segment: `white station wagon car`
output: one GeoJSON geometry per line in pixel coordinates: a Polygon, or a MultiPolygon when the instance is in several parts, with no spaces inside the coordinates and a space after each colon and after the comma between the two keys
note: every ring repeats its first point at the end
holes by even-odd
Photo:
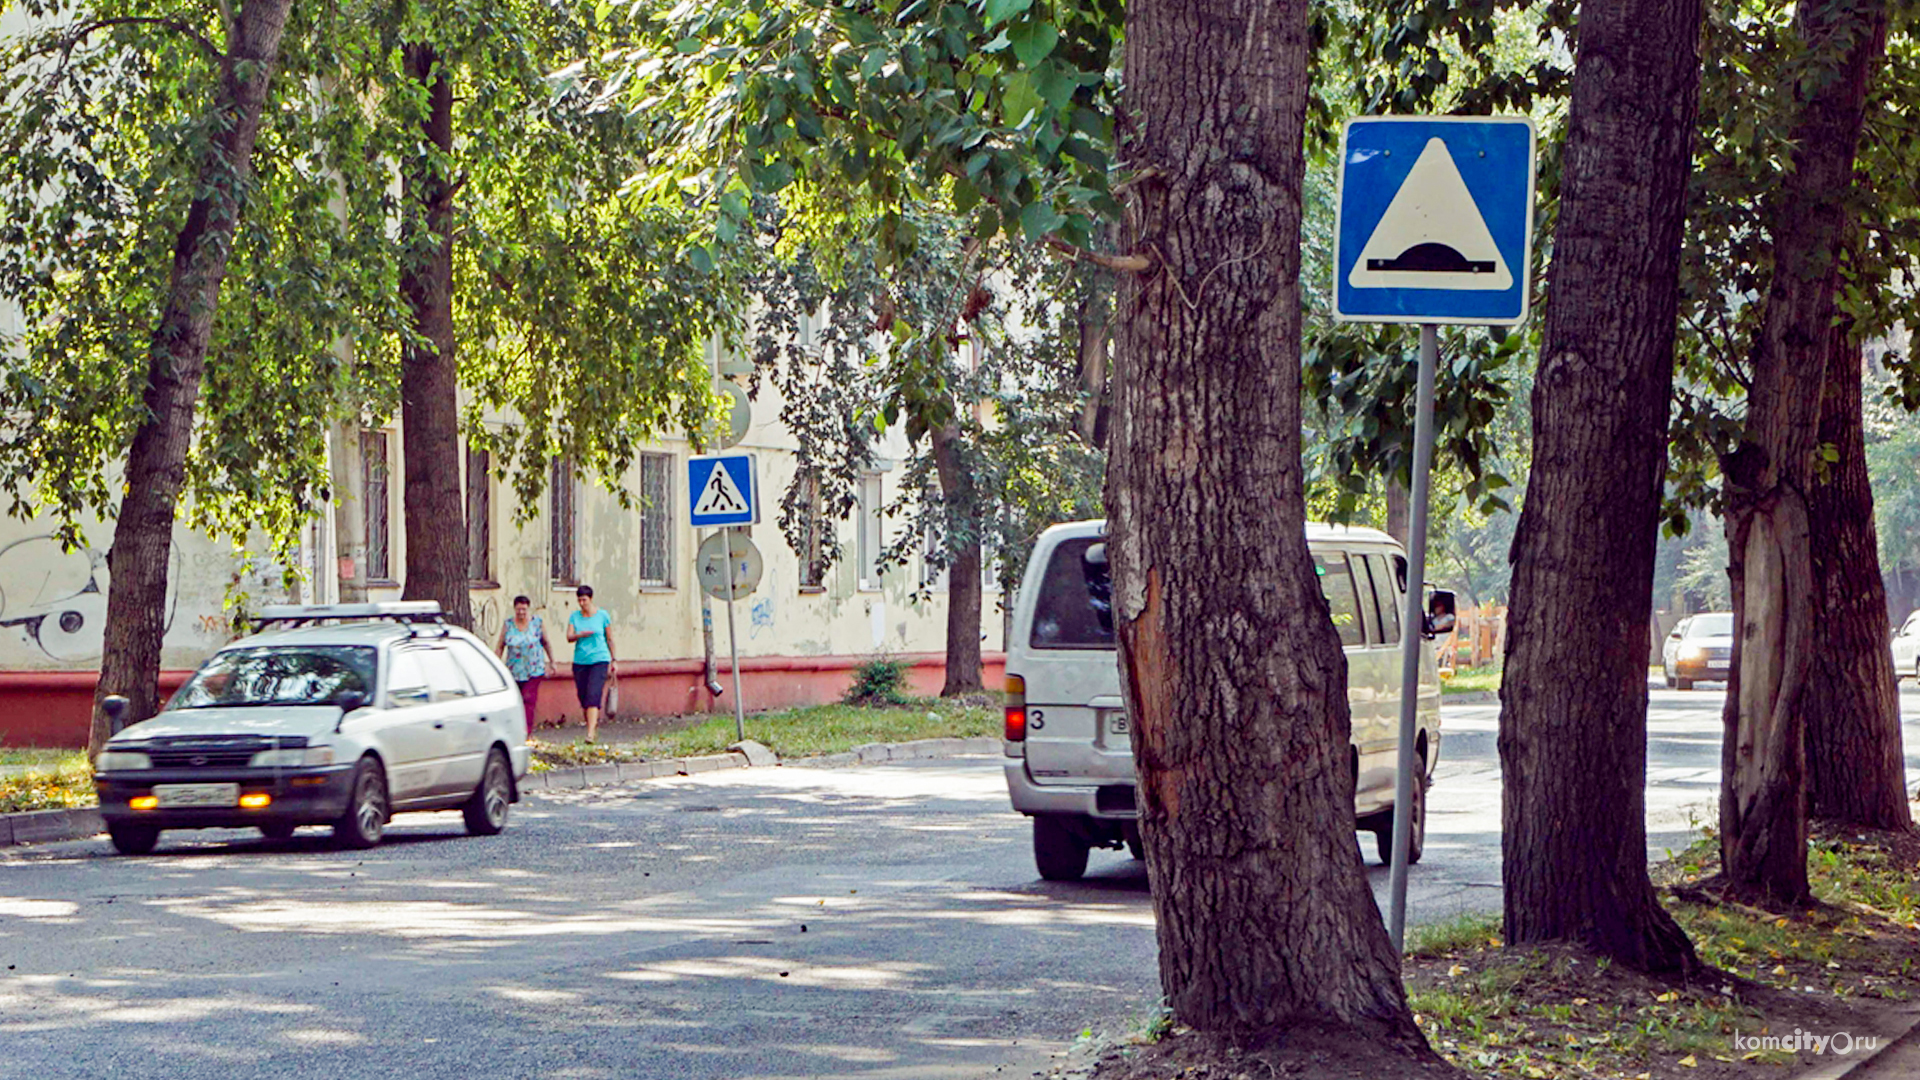
{"type": "Polygon", "coordinates": [[[326,824],[344,847],[377,845],[393,812],[461,808],[471,834],[500,833],[530,761],[523,702],[504,665],[471,633],[445,625],[432,601],[349,605],[267,607],[259,617],[263,632],[228,645],[212,656],[153,718],[120,731],[108,741],[95,766],[101,811],[116,849],[129,855],[150,852],[163,829],[252,826],[272,839],[285,839],[301,825],[326,824]]]}

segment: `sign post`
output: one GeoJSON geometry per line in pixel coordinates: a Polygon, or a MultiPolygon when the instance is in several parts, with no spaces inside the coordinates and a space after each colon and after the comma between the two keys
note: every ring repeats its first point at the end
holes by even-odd
{"type": "Polygon", "coordinates": [[[1509,326],[1524,322],[1528,311],[1534,183],[1535,132],[1529,119],[1517,117],[1369,117],[1350,120],[1344,132],[1340,169],[1334,288],[1335,316],[1340,321],[1420,324],[1407,588],[1402,635],[1402,675],[1390,878],[1389,933],[1396,953],[1404,948],[1408,867],[1415,807],[1424,807],[1424,776],[1415,754],[1421,649],[1425,638],[1424,592],[1439,324],[1509,326]]]}
{"type": "Polygon", "coordinates": [[[737,739],[744,739],[744,715],[734,610],[737,589],[735,543],[734,526],[758,524],[759,501],[754,458],[748,453],[719,455],[689,457],[690,522],[695,528],[718,527],[721,549],[726,566],[726,603],[737,739]]]}

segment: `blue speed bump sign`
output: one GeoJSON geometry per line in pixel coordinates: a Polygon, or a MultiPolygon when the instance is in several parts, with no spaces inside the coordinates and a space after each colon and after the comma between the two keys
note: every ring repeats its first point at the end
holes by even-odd
{"type": "Polygon", "coordinates": [[[1335,317],[1341,321],[1515,325],[1527,318],[1534,195],[1535,130],[1525,117],[1364,117],[1348,121],[1343,135],[1337,210],[1334,297],[1335,317]]]}
{"type": "Polygon", "coordinates": [[[759,504],[753,457],[747,453],[690,457],[688,463],[691,526],[699,528],[758,524],[759,504]]]}

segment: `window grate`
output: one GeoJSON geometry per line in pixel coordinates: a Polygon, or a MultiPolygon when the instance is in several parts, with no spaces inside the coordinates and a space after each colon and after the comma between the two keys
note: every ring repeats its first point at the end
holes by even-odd
{"type": "Polygon", "coordinates": [[[367,565],[365,569],[367,580],[392,581],[392,571],[390,551],[389,436],[385,430],[363,430],[360,434],[362,466],[362,493],[367,565]]]}
{"type": "Polygon", "coordinates": [[[475,448],[469,443],[466,456],[466,511],[468,550],[468,579],[475,583],[492,582],[490,518],[490,456],[487,451],[475,448]]]}
{"type": "Polygon", "coordinates": [[[647,587],[671,587],[673,542],[672,492],[673,458],[671,454],[640,454],[640,532],[640,585],[647,587]]]}
{"type": "Polygon", "coordinates": [[[858,508],[859,520],[857,544],[859,588],[872,591],[881,589],[884,570],[879,564],[885,541],[884,533],[881,476],[869,473],[860,477],[858,508]]]}
{"type": "Polygon", "coordinates": [[[577,584],[578,579],[575,546],[575,532],[577,509],[574,471],[570,459],[559,458],[552,462],[550,484],[550,553],[551,579],[555,585],[577,584]]]}

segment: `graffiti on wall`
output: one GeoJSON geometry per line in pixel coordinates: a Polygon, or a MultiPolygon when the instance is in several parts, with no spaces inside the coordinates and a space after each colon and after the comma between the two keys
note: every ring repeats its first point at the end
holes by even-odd
{"type": "MultiPolygon", "coordinates": [[[[88,546],[65,551],[56,536],[45,534],[19,539],[0,548],[0,626],[18,633],[23,643],[57,662],[80,662],[98,659],[103,651],[109,576],[106,554],[88,546]]],[[[173,627],[181,562],[177,548],[172,556],[162,634],[173,627]]]]}

